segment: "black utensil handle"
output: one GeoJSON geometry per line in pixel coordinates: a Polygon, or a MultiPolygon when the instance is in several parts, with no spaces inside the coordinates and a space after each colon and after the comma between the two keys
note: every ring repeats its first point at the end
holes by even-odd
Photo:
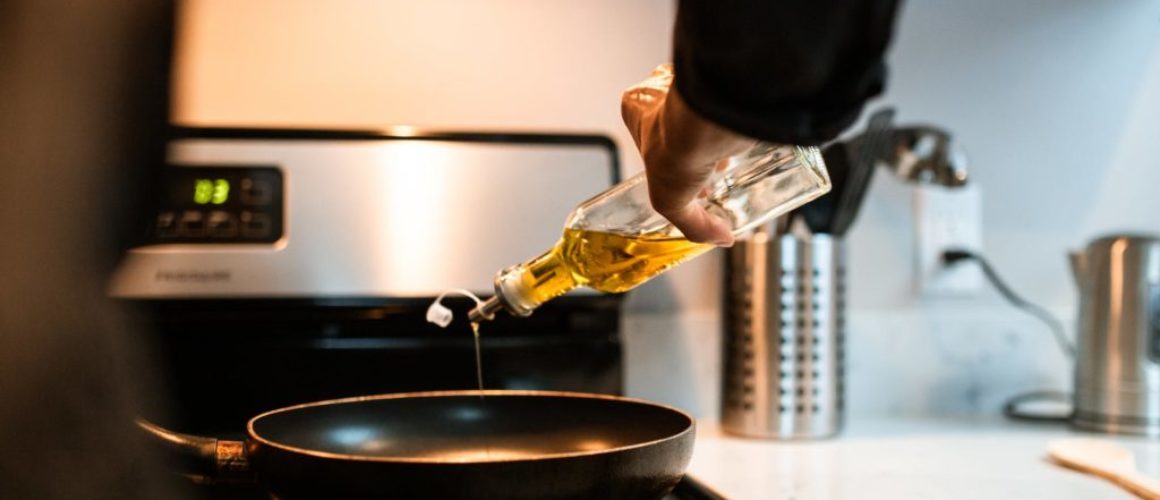
{"type": "Polygon", "coordinates": [[[175,459],[180,470],[198,483],[225,483],[252,482],[254,478],[248,459],[248,452],[244,442],[183,434],[166,429],[143,419],[137,419],[136,423],[165,454],[175,459]]]}
{"type": "Polygon", "coordinates": [[[674,488],[673,495],[682,500],[727,500],[727,498],[702,483],[689,475],[685,475],[681,480],[674,488]]]}

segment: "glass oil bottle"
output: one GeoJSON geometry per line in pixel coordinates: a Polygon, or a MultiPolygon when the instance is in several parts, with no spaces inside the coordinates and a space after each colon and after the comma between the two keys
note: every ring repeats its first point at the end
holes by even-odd
{"type": "MultiPolygon", "coordinates": [[[[580,204],[567,218],[560,241],[540,256],[498,272],[495,279],[495,295],[472,310],[468,316],[473,323],[491,319],[500,309],[517,316],[527,316],[542,304],[576,287],[584,286],[611,293],[625,292],[672,267],[710,250],[713,245],[689,241],[650,205],[645,177],[641,173],[580,204]]],[[[726,165],[713,174],[708,187],[696,201],[713,214],[729,222],[735,235],[740,235],[829,191],[830,181],[819,151],[816,147],[777,145],[759,142],[746,152],[728,159],[726,165]]]]}

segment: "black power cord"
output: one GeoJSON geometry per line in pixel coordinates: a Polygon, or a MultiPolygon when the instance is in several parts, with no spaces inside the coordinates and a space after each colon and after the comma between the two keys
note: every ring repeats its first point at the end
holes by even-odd
{"type": "Polygon", "coordinates": [[[944,264],[949,266],[965,260],[973,260],[978,264],[984,274],[1001,295],[1014,306],[1041,320],[1050,328],[1059,347],[1069,359],[1074,360],[1076,354],[1075,349],[1066,336],[1063,325],[1049,312],[1045,309],[1020,297],[1000,278],[989,262],[980,255],[976,253],[964,250],[949,250],[944,252],[942,256],[944,264]]]}
{"type": "MultiPolygon", "coordinates": [[[[984,257],[972,251],[957,249],[943,251],[942,260],[945,265],[950,266],[965,261],[974,261],[980,268],[988,280],[1001,295],[1013,306],[1037,318],[1049,327],[1057,344],[1066,357],[1074,362],[1077,350],[1067,337],[1062,323],[1044,308],[1022,298],[1007,285],[984,257]]],[[[1014,396],[1004,404],[1003,413],[1006,417],[1015,420],[1056,422],[1070,420],[1071,413],[1056,415],[1041,415],[1022,412],[1020,409],[1024,404],[1048,401],[1065,402],[1070,401],[1070,395],[1059,391],[1035,391],[1014,396]]]]}

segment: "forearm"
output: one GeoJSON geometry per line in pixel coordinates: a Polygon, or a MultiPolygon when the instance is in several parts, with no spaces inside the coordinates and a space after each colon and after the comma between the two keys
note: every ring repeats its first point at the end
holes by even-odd
{"type": "Polygon", "coordinates": [[[680,0],[674,40],[675,87],[696,114],[746,136],[777,143],[818,144],[831,139],[855,121],[865,101],[881,92],[887,72],[883,58],[893,27],[897,0],[816,0],[770,1],[748,0],[680,0]]]}

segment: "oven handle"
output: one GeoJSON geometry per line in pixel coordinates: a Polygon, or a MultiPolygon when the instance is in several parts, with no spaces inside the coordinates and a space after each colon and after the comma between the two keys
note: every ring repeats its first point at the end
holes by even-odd
{"type": "Polygon", "coordinates": [[[205,484],[254,482],[255,478],[250,466],[246,444],[242,441],[221,440],[216,438],[198,436],[180,433],[166,429],[144,419],[136,419],[135,424],[148,435],[149,441],[162,450],[163,454],[175,462],[175,466],[185,475],[195,482],[205,484]]]}

